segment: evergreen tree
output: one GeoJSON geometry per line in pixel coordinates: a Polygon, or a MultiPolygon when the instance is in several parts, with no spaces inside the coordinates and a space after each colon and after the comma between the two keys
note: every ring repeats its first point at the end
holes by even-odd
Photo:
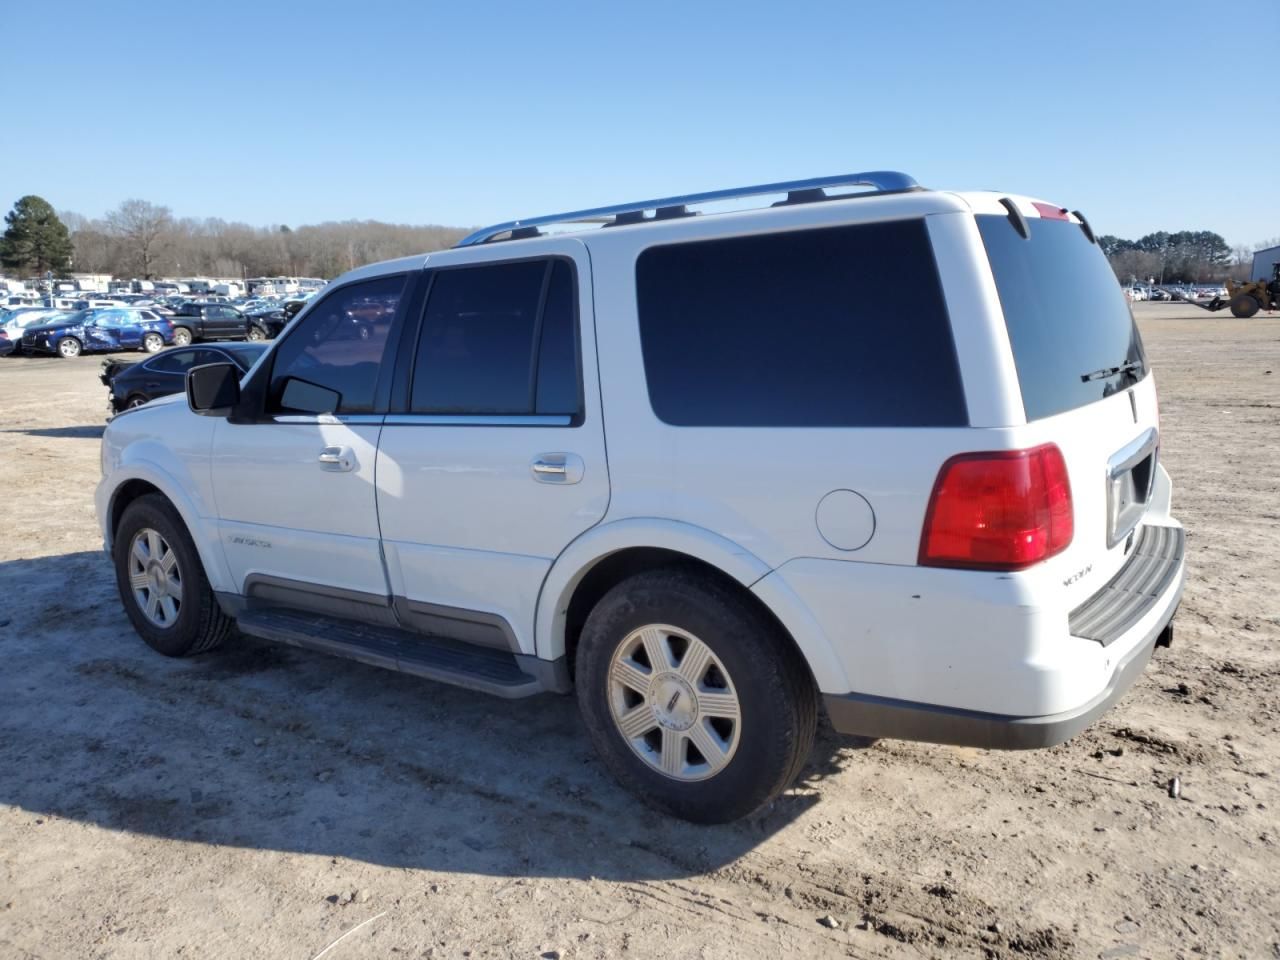
{"type": "Polygon", "coordinates": [[[0,264],[13,270],[43,275],[47,270],[59,275],[65,275],[73,253],[73,245],[67,229],[50,204],[39,196],[30,195],[20,198],[5,218],[7,227],[0,241],[0,264]]]}

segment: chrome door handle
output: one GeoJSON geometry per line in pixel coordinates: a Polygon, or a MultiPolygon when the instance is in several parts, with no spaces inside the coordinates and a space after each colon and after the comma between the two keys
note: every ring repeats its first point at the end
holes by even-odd
{"type": "Polygon", "coordinates": [[[547,453],[536,456],[531,463],[531,471],[534,479],[542,483],[559,484],[573,484],[581,481],[584,471],[584,464],[582,458],[573,453],[547,453]]]}
{"type": "Polygon", "coordinates": [[[564,478],[567,473],[567,466],[563,463],[555,463],[540,459],[534,461],[532,465],[533,472],[540,477],[544,476],[549,477],[564,478]]]}
{"type": "Polygon", "coordinates": [[[338,472],[348,472],[355,468],[355,459],[352,451],[349,447],[331,446],[323,449],[317,458],[323,469],[338,472]]]}

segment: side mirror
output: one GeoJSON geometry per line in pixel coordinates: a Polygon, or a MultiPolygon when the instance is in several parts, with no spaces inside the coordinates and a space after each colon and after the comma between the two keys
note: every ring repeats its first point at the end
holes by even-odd
{"type": "Polygon", "coordinates": [[[186,379],[186,390],[189,409],[198,414],[225,417],[240,400],[240,378],[243,372],[234,364],[225,362],[201,365],[189,369],[186,379]]]}

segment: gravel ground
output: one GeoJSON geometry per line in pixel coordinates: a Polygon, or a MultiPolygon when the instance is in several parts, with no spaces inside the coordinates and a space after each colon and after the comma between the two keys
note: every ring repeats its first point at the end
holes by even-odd
{"type": "Polygon", "coordinates": [[[122,614],[92,512],[105,400],[94,359],[0,359],[0,426],[11,451],[0,464],[0,913],[0,957],[261,957],[311,959],[348,931],[326,957],[684,957],[803,956],[1069,958],[1280,957],[1280,749],[1280,319],[1240,321],[1178,305],[1135,305],[1161,389],[1164,461],[1174,478],[1174,508],[1189,530],[1189,580],[1172,650],[1160,651],[1131,694],[1083,736],[1052,750],[1010,754],[886,741],[859,745],[823,733],[802,782],[770,808],[732,827],[700,828],[659,818],[618,789],[593,757],[570,697],[507,702],[304,652],[241,639],[217,654],[175,663],[148,652],[122,614]]]}

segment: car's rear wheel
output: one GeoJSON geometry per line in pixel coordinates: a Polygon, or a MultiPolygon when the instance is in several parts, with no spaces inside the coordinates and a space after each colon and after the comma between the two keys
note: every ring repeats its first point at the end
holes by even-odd
{"type": "Polygon", "coordinates": [[[191,331],[187,328],[183,327],[175,327],[173,334],[173,343],[177,346],[187,346],[191,344],[193,339],[191,331]]]}
{"type": "Polygon", "coordinates": [[[128,616],[137,632],[150,647],[167,656],[182,657],[204,652],[219,645],[229,633],[233,621],[223,613],[209,585],[192,538],[174,507],[162,496],[153,493],[139,498],[128,505],[114,535],[113,554],[118,590],[128,616]]]}
{"type": "Polygon", "coordinates": [[[80,341],[73,337],[65,337],[57,342],[57,350],[60,356],[67,358],[74,358],[80,356],[82,349],[80,341]]]}
{"type": "Polygon", "coordinates": [[[142,346],[144,351],[150,353],[155,353],[160,351],[164,346],[164,342],[162,336],[156,333],[147,333],[142,339],[142,346]]]}
{"type": "Polygon", "coordinates": [[[674,568],[640,574],[615,586],[595,607],[585,623],[576,656],[578,700],[594,744],[616,779],[647,802],[678,817],[701,823],[728,822],[750,813],[789,786],[809,756],[817,723],[816,689],[802,660],[780,628],[731,586],[693,569],[674,568]]]}
{"type": "Polygon", "coordinates": [[[1234,316],[1238,318],[1249,318],[1253,316],[1260,310],[1261,306],[1257,299],[1248,294],[1240,294],[1231,301],[1231,310],[1234,316]]]}

